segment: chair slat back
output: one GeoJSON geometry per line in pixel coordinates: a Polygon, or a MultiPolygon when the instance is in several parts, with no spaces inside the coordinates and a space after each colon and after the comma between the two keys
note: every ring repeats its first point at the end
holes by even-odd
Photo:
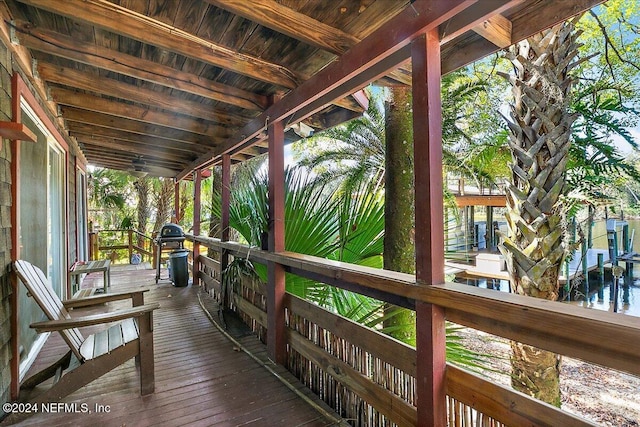
{"type": "MultiPolygon", "coordinates": [[[[18,260],[13,263],[14,271],[23,283],[33,298],[43,311],[49,320],[69,319],[71,317],[59,298],[55,293],[49,281],[42,271],[37,267],[24,260],[18,260]]],[[[80,350],[84,338],[77,328],[65,330],[59,331],[63,338],[77,357],[83,360],[80,350]]]]}

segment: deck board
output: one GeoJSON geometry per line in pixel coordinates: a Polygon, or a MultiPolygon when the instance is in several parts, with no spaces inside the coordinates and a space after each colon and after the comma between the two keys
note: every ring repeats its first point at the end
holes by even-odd
{"type": "MultiPolygon", "coordinates": [[[[197,287],[176,288],[166,281],[155,285],[155,270],[122,270],[115,266],[111,270],[111,290],[115,291],[134,286],[148,286],[152,290],[145,295],[145,302],[159,302],[161,307],[154,314],[154,335],[156,390],[154,394],[142,397],[139,392],[139,375],[133,359],[67,397],[63,402],[70,403],[87,404],[92,413],[82,414],[65,413],[51,414],[40,413],[25,420],[19,425],[74,426],[149,426],[153,425],[172,426],[212,425],[221,426],[272,426],[276,425],[299,426],[326,426],[335,424],[279,380],[276,376],[239,348],[237,343],[232,342],[209,321],[199,304],[197,287]],[[109,413],[95,413],[95,404],[109,407],[109,413]]],[[[51,334],[28,376],[60,357],[67,349],[58,334],[51,334]]],[[[257,353],[258,360],[266,361],[265,346],[254,336],[241,337],[242,345],[257,353]]],[[[105,304],[99,308],[74,310],[71,315],[82,315],[130,304],[118,302],[105,304]]],[[[294,381],[293,388],[308,395],[303,386],[289,374],[288,380],[294,381]]],[[[267,363],[281,376],[288,374],[284,368],[267,363]]],[[[83,329],[84,336],[96,329],[83,329]]],[[[203,293],[200,298],[211,298],[203,293]]],[[[83,283],[83,287],[92,285],[83,283]]]]}

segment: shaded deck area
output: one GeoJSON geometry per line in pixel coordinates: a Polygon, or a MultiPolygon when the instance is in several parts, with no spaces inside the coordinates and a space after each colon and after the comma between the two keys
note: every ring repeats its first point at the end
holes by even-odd
{"type": "MultiPolygon", "coordinates": [[[[243,336],[235,343],[213,325],[200,305],[197,287],[176,288],[166,281],[154,284],[155,270],[142,268],[114,266],[111,271],[111,289],[119,290],[131,287],[145,286],[151,289],[145,296],[145,302],[160,302],[160,309],[154,312],[155,364],[156,388],[154,394],[142,397],[139,392],[139,375],[132,360],[119,367],[64,399],[63,403],[76,403],[76,409],[82,413],[68,412],[71,407],[60,413],[38,413],[19,425],[76,426],[136,426],[159,425],[167,426],[202,425],[237,426],[241,425],[264,426],[282,425],[293,426],[321,426],[336,425],[336,420],[317,410],[316,405],[325,405],[318,401],[308,402],[314,396],[286,371],[266,360],[265,348],[255,336],[243,336]],[[242,349],[248,348],[257,357],[252,357],[242,349]],[[286,379],[291,383],[286,384],[278,378],[286,379]]],[[[52,333],[27,376],[59,358],[68,350],[57,334],[52,333]]],[[[86,277],[82,287],[103,285],[101,273],[86,277]]],[[[216,308],[204,292],[199,297],[210,310],[216,308]]],[[[117,307],[115,302],[101,308],[107,310],[117,307]]]]}

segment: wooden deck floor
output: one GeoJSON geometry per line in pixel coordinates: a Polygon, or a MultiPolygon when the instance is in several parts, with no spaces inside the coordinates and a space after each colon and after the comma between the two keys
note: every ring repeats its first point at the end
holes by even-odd
{"type": "MultiPolygon", "coordinates": [[[[128,287],[147,286],[152,290],[145,295],[145,302],[159,302],[161,307],[154,315],[155,362],[156,390],[153,395],[141,397],[139,393],[139,378],[133,359],[67,397],[63,402],[85,404],[92,413],[38,413],[19,425],[74,426],[175,426],[192,425],[241,426],[322,426],[335,425],[337,421],[329,419],[293,391],[292,387],[309,397],[309,392],[299,383],[287,386],[276,376],[294,379],[284,369],[273,366],[278,375],[274,375],[230,340],[212,324],[199,304],[197,287],[175,288],[167,281],[154,284],[155,270],[125,269],[114,267],[111,272],[112,289],[116,290],[128,287]],[[109,411],[98,413],[99,407],[109,411]]],[[[57,334],[52,334],[28,375],[60,357],[68,350],[57,334]]],[[[265,361],[264,346],[254,337],[243,337],[241,343],[256,352],[258,357],[265,361]]],[[[88,275],[83,287],[96,279],[96,286],[101,286],[102,276],[93,279],[88,275]]],[[[111,303],[106,309],[116,308],[115,303],[111,303]]]]}

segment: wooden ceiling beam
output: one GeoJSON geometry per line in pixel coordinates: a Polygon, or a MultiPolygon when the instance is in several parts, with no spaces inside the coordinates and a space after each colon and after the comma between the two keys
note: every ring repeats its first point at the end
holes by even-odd
{"type": "MultiPolygon", "coordinates": [[[[243,0],[205,0],[209,3],[254,22],[295,39],[339,56],[358,43],[361,39],[337,28],[330,26],[304,14],[282,5],[273,0],[254,0],[250,2],[243,0]]],[[[407,77],[402,73],[394,71],[389,74],[393,79],[405,84],[411,84],[411,76],[407,77]]]]}
{"type": "Polygon", "coordinates": [[[173,140],[181,143],[190,144],[212,145],[212,139],[200,135],[178,130],[171,128],[148,124],[142,122],[71,107],[62,107],[62,112],[63,116],[67,122],[76,122],[139,134],[173,140]]]}
{"type": "Polygon", "coordinates": [[[232,135],[230,131],[226,128],[211,122],[176,114],[163,112],[133,104],[116,101],[86,93],[82,93],[61,87],[50,87],[50,92],[53,99],[59,104],[110,115],[139,121],[145,123],[169,127],[195,133],[213,138],[226,138],[232,135]]]}
{"type": "Polygon", "coordinates": [[[267,107],[267,100],[264,96],[215,82],[208,79],[151,61],[78,40],[54,31],[37,28],[26,22],[17,22],[15,26],[20,43],[28,48],[131,77],[152,83],[228,104],[249,110],[262,111],[267,107]]]}
{"type": "MultiPolygon", "coordinates": [[[[116,151],[104,147],[93,145],[87,145],[85,148],[89,154],[94,156],[101,162],[106,163],[111,161],[119,163],[129,168],[133,166],[130,155],[128,153],[116,151]],[[106,157],[103,160],[102,156],[106,157]]],[[[171,168],[175,168],[175,164],[167,161],[160,157],[146,156],[136,156],[144,159],[148,166],[152,165],[158,167],[171,168]]]]}
{"type": "Polygon", "coordinates": [[[208,120],[230,126],[238,126],[243,124],[247,118],[214,108],[210,108],[198,102],[190,101],[171,96],[149,89],[121,82],[95,74],[42,62],[38,62],[38,71],[41,78],[48,82],[123,99],[177,113],[208,120]]]}
{"type": "MultiPolygon", "coordinates": [[[[133,171],[133,167],[129,158],[122,156],[113,156],[109,158],[110,153],[106,152],[103,150],[96,150],[90,149],[89,152],[90,159],[89,163],[95,166],[105,168],[129,172],[133,171]]],[[[147,162],[144,168],[147,173],[151,176],[162,177],[167,177],[174,178],[178,170],[175,169],[175,165],[164,166],[147,162]]]]}
{"type": "Polygon", "coordinates": [[[205,0],[210,4],[230,12],[295,39],[337,55],[341,55],[354,45],[358,43],[360,39],[341,30],[325,24],[311,17],[280,4],[273,0],[205,0]]]}
{"type": "Polygon", "coordinates": [[[290,89],[296,87],[300,79],[294,73],[282,66],[254,57],[240,53],[212,41],[204,39],[172,26],[104,0],[17,0],[23,3],[67,17],[72,20],[87,23],[111,32],[125,36],[141,42],[174,52],[205,63],[241,74],[257,80],[278,85],[290,89]]]}
{"type": "MultiPolygon", "coordinates": [[[[266,123],[271,123],[295,115],[297,121],[304,119],[299,112],[315,104],[323,105],[354,92],[362,87],[361,79],[365,72],[374,74],[378,71],[382,74],[408,58],[409,52],[407,48],[412,38],[436,27],[471,5],[476,0],[416,0],[412,5],[381,26],[376,31],[312,77],[290,92],[258,117],[252,120],[236,133],[236,136],[224,142],[217,148],[199,158],[176,177],[181,180],[193,170],[208,164],[218,156],[235,151],[250,142],[258,133],[263,131],[266,123]],[[385,62],[390,58],[394,59],[390,62],[385,62]]],[[[375,74],[369,81],[374,80],[375,74]]]]}
{"type": "Polygon", "coordinates": [[[490,41],[497,46],[501,48],[505,48],[511,45],[512,27],[512,22],[500,14],[497,14],[484,21],[481,25],[474,27],[473,31],[490,41]]]}
{"type": "MultiPolygon", "coordinates": [[[[153,156],[157,156],[159,151],[157,147],[146,144],[133,144],[124,142],[111,138],[103,138],[76,132],[71,133],[76,139],[77,141],[85,146],[97,146],[112,150],[135,155],[153,156]]],[[[165,159],[178,162],[187,163],[188,156],[185,154],[175,154],[177,151],[169,149],[162,149],[162,157],[165,159]]]]}
{"type": "Polygon", "coordinates": [[[485,22],[494,16],[514,7],[524,2],[524,0],[484,0],[478,2],[461,13],[455,16],[441,25],[439,29],[441,42],[441,45],[450,42],[461,35],[468,31],[478,29],[483,30],[485,22]]]}
{"type": "Polygon", "coordinates": [[[194,153],[205,152],[213,148],[213,145],[190,144],[160,137],[143,135],[114,129],[75,122],[69,122],[67,124],[70,134],[75,132],[118,139],[124,141],[135,144],[142,143],[158,147],[158,149],[169,148],[194,153]]]}

